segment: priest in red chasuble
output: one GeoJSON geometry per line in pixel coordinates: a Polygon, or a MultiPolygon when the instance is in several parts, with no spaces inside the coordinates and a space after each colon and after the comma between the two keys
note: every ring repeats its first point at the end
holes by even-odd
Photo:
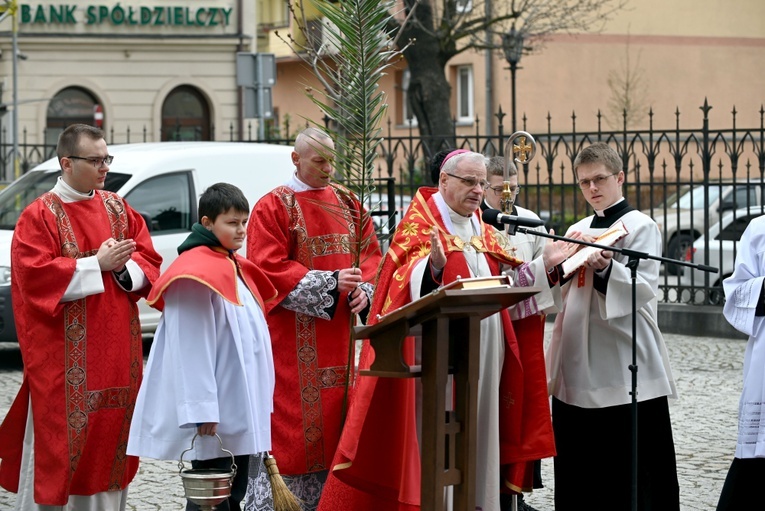
{"type": "MultiPolygon", "coordinates": [[[[482,222],[479,209],[487,183],[484,158],[481,154],[457,150],[446,156],[438,178],[438,188],[421,188],[398,227],[382,265],[370,314],[370,322],[457,278],[494,275],[523,268],[524,263],[511,255],[495,229],[482,222]]],[[[506,310],[482,320],[476,458],[476,507],[485,511],[499,511],[500,485],[521,485],[517,465],[555,455],[548,401],[542,342],[519,343],[506,310]]],[[[358,380],[333,467],[320,504],[320,510],[402,511],[420,509],[420,460],[416,413],[417,401],[413,380],[380,378],[361,376],[358,380]]],[[[566,258],[562,245],[550,244],[545,259],[551,268],[566,258]]],[[[359,365],[360,369],[369,368],[375,355],[365,341],[359,365]]]]}
{"type": "Polygon", "coordinates": [[[25,371],[21,388],[0,429],[0,485],[17,494],[19,509],[38,509],[37,505],[64,506],[68,509],[113,511],[125,509],[127,489],[137,470],[139,459],[125,456],[130,421],[142,374],[142,341],[136,301],[146,296],[159,274],[161,257],[154,249],[144,219],[120,197],[102,189],[112,160],[101,130],[85,125],[71,125],[59,136],[57,151],[63,173],[53,189],[39,197],[23,211],[17,223],[11,248],[13,309],[25,371]]]}
{"type": "Polygon", "coordinates": [[[348,374],[351,317],[368,309],[373,290],[373,280],[382,255],[370,221],[362,222],[362,236],[357,234],[362,205],[349,193],[331,182],[334,143],[326,133],[315,128],[306,128],[296,139],[292,159],[297,171],[286,184],[271,191],[254,206],[248,225],[247,257],[263,270],[277,289],[279,297],[270,304],[267,319],[272,340],[276,379],[272,420],[272,452],[289,487],[303,502],[305,511],[315,509],[340,436],[345,385],[348,374]],[[361,245],[361,257],[357,266],[354,261],[354,251],[361,245]]]}

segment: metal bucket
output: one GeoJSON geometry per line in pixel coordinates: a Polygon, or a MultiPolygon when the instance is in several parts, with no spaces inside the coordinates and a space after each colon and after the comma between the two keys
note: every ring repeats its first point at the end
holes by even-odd
{"type": "Polygon", "coordinates": [[[183,460],[184,454],[193,449],[197,435],[196,433],[192,439],[190,448],[182,451],[179,462],[179,472],[184,486],[185,496],[189,501],[200,506],[202,511],[214,511],[215,506],[223,502],[230,496],[232,483],[237,469],[233,453],[223,448],[221,439],[217,434],[215,435],[219,442],[221,451],[228,453],[232,462],[230,472],[223,469],[206,468],[198,469],[186,469],[183,460]]]}

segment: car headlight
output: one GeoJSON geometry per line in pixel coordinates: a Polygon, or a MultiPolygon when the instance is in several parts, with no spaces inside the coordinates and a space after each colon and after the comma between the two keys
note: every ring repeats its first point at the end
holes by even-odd
{"type": "Polygon", "coordinates": [[[0,266],[0,285],[10,285],[11,281],[11,268],[8,266],[0,266]]]}

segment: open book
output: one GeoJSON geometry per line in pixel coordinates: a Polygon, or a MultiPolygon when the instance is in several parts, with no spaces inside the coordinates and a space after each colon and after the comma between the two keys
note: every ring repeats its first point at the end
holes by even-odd
{"type": "Polygon", "coordinates": [[[442,286],[435,291],[438,291],[449,289],[457,290],[462,289],[482,289],[496,287],[513,287],[509,276],[503,274],[496,276],[477,277],[465,278],[459,277],[454,281],[448,284],[442,286]]]}
{"type": "MultiPolygon", "coordinates": [[[[575,254],[562,263],[564,277],[568,277],[579,269],[586,261],[589,255],[604,249],[583,245],[575,254]]],[[[594,240],[593,243],[606,246],[612,246],[620,239],[629,233],[621,220],[609,227],[609,229],[594,240]]]]}

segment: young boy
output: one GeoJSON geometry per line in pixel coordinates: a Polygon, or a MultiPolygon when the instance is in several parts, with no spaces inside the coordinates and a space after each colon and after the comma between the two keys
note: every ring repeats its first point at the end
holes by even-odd
{"type": "MultiPolygon", "coordinates": [[[[222,452],[215,434],[219,435],[224,448],[234,453],[237,469],[230,498],[215,508],[220,511],[239,510],[247,488],[249,455],[271,450],[271,418],[275,377],[270,338],[264,315],[264,303],[276,297],[276,290],[257,266],[235,253],[245,242],[249,205],[241,190],[231,184],[219,183],[208,187],[199,200],[200,223],[193,224],[191,235],[178,247],[179,256],[156,282],[146,302],[163,312],[148,361],[144,381],[139,392],[130,431],[127,454],[137,456],[173,460],[189,447],[195,432],[200,435],[187,459],[191,459],[193,468],[231,468],[231,457],[222,452]]],[[[187,511],[200,509],[194,504],[187,502],[187,511]]]]}

